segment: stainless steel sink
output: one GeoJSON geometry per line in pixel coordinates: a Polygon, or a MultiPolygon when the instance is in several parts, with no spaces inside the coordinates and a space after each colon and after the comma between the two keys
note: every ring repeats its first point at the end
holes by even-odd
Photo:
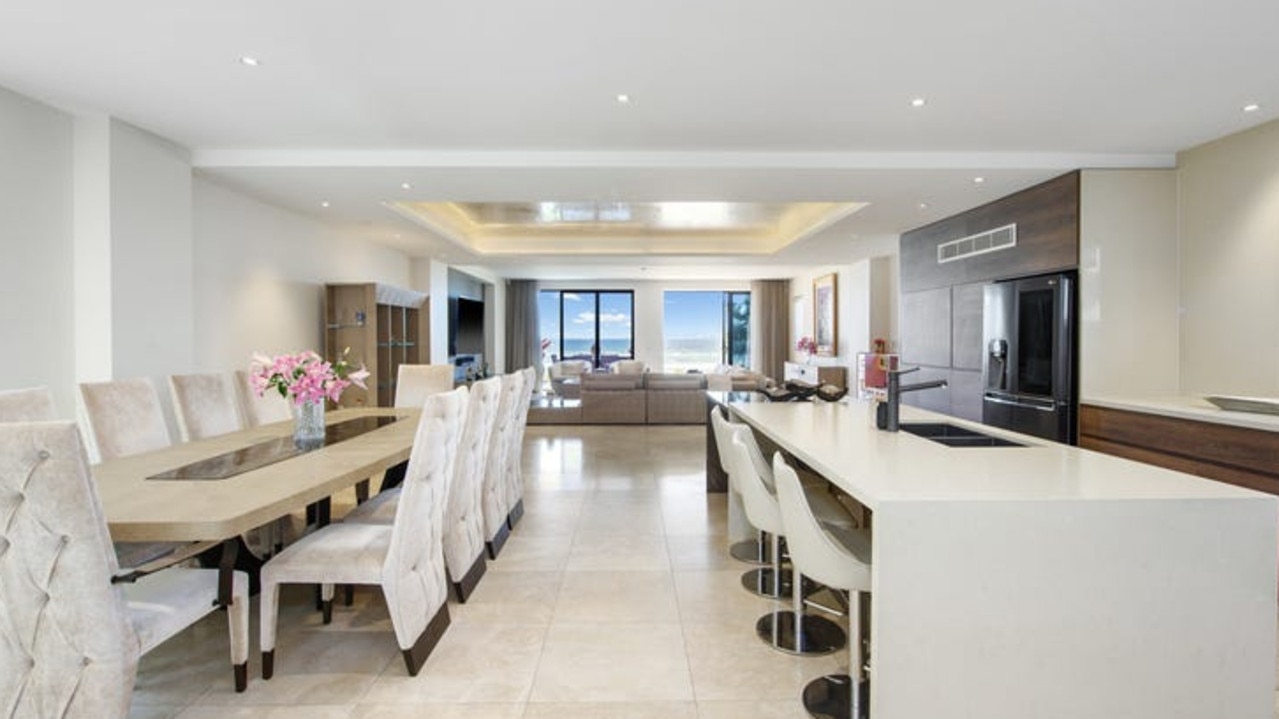
{"type": "Polygon", "coordinates": [[[947,423],[921,422],[917,423],[900,423],[900,430],[951,447],[1020,447],[1025,445],[995,436],[989,435],[970,429],[947,423]]]}

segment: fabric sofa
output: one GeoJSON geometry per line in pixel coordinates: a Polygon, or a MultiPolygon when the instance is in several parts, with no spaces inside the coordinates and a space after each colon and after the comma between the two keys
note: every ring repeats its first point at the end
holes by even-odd
{"type": "Polygon", "coordinates": [[[644,424],[646,420],[646,405],[644,389],[645,374],[612,374],[590,373],[580,376],[581,422],[588,424],[644,424]]]}
{"type": "Polygon", "coordinates": [[[648,374],[645,380],[645,395],[647,410],[647,423],[652,424],[705,424],[708,415],[706,398],[707,378],[703,374],[648,374]]]}

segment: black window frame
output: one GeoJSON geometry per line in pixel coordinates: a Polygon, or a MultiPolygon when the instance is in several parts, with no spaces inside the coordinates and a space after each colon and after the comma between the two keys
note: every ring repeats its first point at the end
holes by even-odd
{"type": "Polygon", "coordinates": [[[629,296],[630,309],[629,352],[624,355],[617,355],[618,359],[635,359],[635,305],[634,290],[592,289],[569,289],[543,289],[538,292],[557,294],[559,317],[559,337],[558,356],[561,361],[565,358],[564,342],[565,338],[564,294],[584,295],[588,293],[594,295],[594,305],[593,350],[591,354],[592,367],[602,369],[600,361],[603,341],[600,335],[600,307],[601,295],[608,294],[629,296]]]}

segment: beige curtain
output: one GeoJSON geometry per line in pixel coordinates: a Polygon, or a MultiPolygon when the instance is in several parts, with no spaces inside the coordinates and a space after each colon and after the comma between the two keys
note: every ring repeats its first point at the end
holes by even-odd
{"type": "Polygon", "coordinates": [[[535,367],[538,375],[541,376],[538,328],[536,282],[529,280],[509,280],[507,286],[507,309],[506,368],[508,372],[515,371],[528,367],[535,367]]]}
{"type": "Polygon", "coordinates": [[[758,280],[751,283],[751,299],[752,311],[758,317],[759,337],[759,354],[755,369],[767,376],[779,380],[783,377],[784,363],[789,358],[790,326],[790,280],[758,280]]]}

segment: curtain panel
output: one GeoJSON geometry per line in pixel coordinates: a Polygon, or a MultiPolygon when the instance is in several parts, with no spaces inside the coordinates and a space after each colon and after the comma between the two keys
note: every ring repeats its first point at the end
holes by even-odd
{"type": "Polygon", "coordinates": [[[784,373],[784,364],[789,357],[791,297],[789,280],[756,280],[751,283],[751,294],[752,312],[757,314],[760,340],[758,365],[755,369],[766,376],[780,380],[784,373]]]}
{"type": "Polygon", "coordinates": [[[538,335],[537,290],[535,280],[509,280],[507,286],[506,371],[511,372],[532,366],[540,378],[542,370],[540,363],[541,356],[538,335]]]}

